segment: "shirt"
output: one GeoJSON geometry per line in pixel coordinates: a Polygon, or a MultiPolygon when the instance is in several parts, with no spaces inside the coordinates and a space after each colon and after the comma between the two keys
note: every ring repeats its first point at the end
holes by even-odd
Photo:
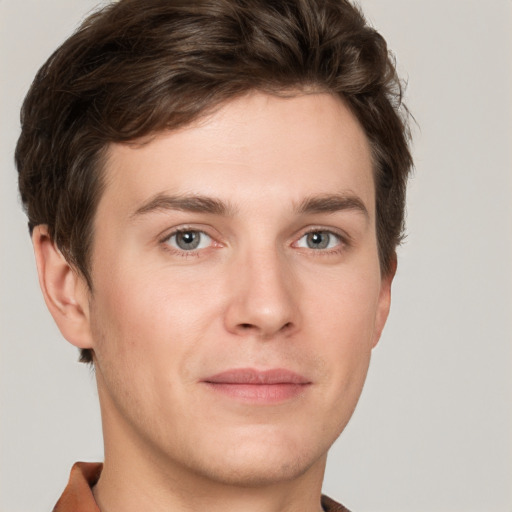
{"type": "MultiPolygon", "coordinates": [[[[62,495],[55,506],[52,512],[100,512],[93,495],[92,488],[96,483],[100,476],[102,468],[102,463],[94,463],[78,462],[73,465],[68,483],[62,495]]],[[[323,509],[327,512],[350,512],[344,506],[325,496],[322,496],[321,501],[323,509]]]]}

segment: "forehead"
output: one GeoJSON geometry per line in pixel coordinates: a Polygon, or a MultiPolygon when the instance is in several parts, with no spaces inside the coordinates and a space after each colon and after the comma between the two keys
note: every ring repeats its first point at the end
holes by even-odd
{"type": "Polygon", "coordinates": [[[271,203],[287,201],[300,203],[305,196],[314,194],[347,193],[359,195],[372,215],[374,208],[374,191],[371,154],[367,139],[356,118],[338,97],[323,93],[306,94],[283,98],[255,92],[226,103],[213,114],[179,130],[161,133],[139,144],[113,144],[109,149],[105,168],[106,188],[98,209],[115,205],[119,214],[128,215],[153,196],[161,193],[212,196],[240,205],[248,206],[259,201],[258,209],[266,202],[271,203]]]}

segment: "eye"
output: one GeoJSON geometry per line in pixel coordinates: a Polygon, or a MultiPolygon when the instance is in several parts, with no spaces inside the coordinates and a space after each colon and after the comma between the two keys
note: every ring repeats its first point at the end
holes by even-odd
{"type": "Polygon", "coordinates": [[[318,230],[309,232],[304,235],[297,241],[296,246],[302,248],[315,249],[313,250],[331,249],[336,247],[341,244],[341,237],[329,231],[318,230]]]}
{"type": "Polygon", "coordinates": [[[175,232],[167,238],[166,243],[176,249],[183,251],[191,251],[205,248],[211,245],[212,241],[211,237],[202,231],[196,230],[189,229],[185,230],[180,230],[175,232]]]}

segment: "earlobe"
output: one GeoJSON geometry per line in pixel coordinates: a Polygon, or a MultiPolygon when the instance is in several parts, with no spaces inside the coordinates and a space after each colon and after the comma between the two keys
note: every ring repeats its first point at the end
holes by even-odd
{"type": "Polygon", "coordinates": [[[388,273],[382,276],[381,283],[381,287],[378,302],[378,307],[375,326],[373,345],[374,348],[377,344],[380,338],[388,317],[391,303],[391,287],[397,268],[397,260],[395,255],[392,262],[388,273]]]}
{"type": "Polygon", "coordinates": [[[92,348],[92,340],[90,333],[88,295],[88,287],[84,280],[70,265],[56,246],[49,236],[47,226],[39,225],[34,228],[32,238],[38,273],[40,286],[47,306],[62,334],[70,343],[82,349],[87,348],[92,348]]]}

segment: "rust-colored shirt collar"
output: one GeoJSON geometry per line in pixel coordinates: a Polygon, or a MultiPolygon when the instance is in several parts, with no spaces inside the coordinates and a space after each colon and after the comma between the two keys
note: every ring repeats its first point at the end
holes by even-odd
{"type": "MultiPolygon", "coordinates": [[[[101,463],[94,463],[78,462],[73,465],[68,483],[61,497],[55,506],[52,512],[100,512],[93,495],[92,488],[98,480],[103,466],[101,463]]],[[[322,496],[322,507],[327,512],[350,512],[345,507],[325,496],[322,496]]]]}
{"type": "Polygon", "coordinates": [[[62,495],[55,506],[52,512],[100,512],[93,495],[92,488],[98,480],[103,466],[101,463],[94,463],[78,462],[73,465],[70,475],[68,483],[62,495]]]}

